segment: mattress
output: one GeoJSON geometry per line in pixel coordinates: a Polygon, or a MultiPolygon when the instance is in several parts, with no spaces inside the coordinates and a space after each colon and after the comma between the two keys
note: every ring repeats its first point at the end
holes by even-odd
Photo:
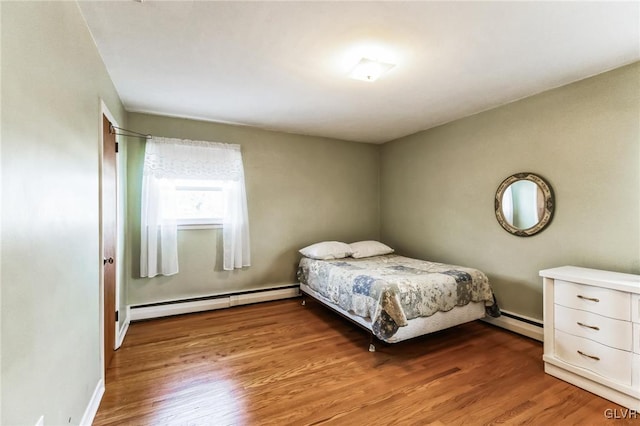
{"type": "MultiPolygon", "coordinates": [[[[438,331],[485,317],[485,306],[484,302],[470,302],[469,304],[460,307],[456,307],[449,311],[445,312],[437,312],[429,317],[420,317],[409,320],[406,326],[399,328],[396,333],[389,337],[380,339],[388,343],[395,343],[413,338],[438,331]]],[[[372,331],[372,323],[370,318],[365,318],[344,310],[325,298],[305,284],[300,284],[300,288],[301,292],[313,298],[366,329],[372,331]]]]}
{"type": "MultiPolygon", "coordinates": [[[[479,270],[472,268],[413,259],[396,255],[387,255],[358,259],[348,258],[327,261],[304,258],[299,262],[298,277],[302,288],[307,287],[324,303],[334,305],[355,318],[362,318],[372,332],[378,339],[389,342],[400,340],[396,335],[404,335],[411,320],[431,317],[439,313],[445,313],[472,303],[481,307],[491,316],[498,316],[499,312],[487,276],[479,270]]],[[[470,320],[484,316],[484,312],[474,312],[470,320]]]]}

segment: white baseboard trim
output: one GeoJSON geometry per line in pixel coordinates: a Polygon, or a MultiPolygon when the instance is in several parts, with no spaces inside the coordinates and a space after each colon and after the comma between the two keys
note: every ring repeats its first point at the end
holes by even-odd
{"type": "Polygon", "coordinates": [[[97,384],[92,396],[87,407],[79,424],[82,426],[91,426],[96,415],[103,395],[105,390],[103,379],[100,379],[97,384]]]}
{"type": "Polygon", "coordinates": [[[483,318],[483,321],[536,340],[543,342],[544,336],[543,327],[532,324],[526,321],[530,321],[540,323],[541,321],[526,317],[522,315],[511,313],[512,312],[501,310],[506,315],[502,315],[498,318],[488,317],[483,318]],[[516,318],[521,318],[521,320],[516,318]]]}
{"type": "Polygon", "coordinates": [[[217,309],[226,308],[230,306],[228,297],[223,299],[215,299],[202,301],[186,302],[177,302],[158,306],[134,307],[131,308],[131,321],[135,321],[162,317],[182,314],[191,313],[217,309]]]}
{"type": "Polygon", "coordinates": [[[125,322],[122,328],[118,330],[118,332],[116,337],[116,341],[115,350],[119,349],[123,342],[129,327],[131,319],[130,318],[131,313],[130,306],[126,306],[126,317],[125,322]]]}
{"type": "Polygon", "coordinates": [[[179,300],[150,306],[131,306],[128,317],[130,321],[136,321],[161,317],[219,309],[235,306],[270,301],[291,298],[299,296],[299,287],[295,284],[285,286],[287,288],[276,288],[265,290],[260,290],[216,296],[210,299],[191,301],[183,301],[179,300]]]}

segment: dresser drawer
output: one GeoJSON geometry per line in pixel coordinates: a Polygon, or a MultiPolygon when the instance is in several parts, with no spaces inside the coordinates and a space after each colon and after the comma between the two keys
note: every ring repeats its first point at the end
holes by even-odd
{"type": "Polygon", "coordinates": [[[631,317],[631,294],[614,290],[575,283],[561,280],[555,280],[554,291],[555,303],[568,307],[587,311],[613,318],[621,320],[630,321],[631,317]]]}
{"type": "MultiPolygon", "coordinates": [[[[633,327],[633,350],[636,354],[640,354],[640,324],[634,322],[633,327]]],[[[639,367],[640,369],[640,364],[639,367]]]]}
{"type": "Polygon", "coordinates": [[[633,322],[640,323],[640,294],[632,294],[631,298],[632,302],[632,319],[631,319],[633,322]]]}
{"type": "Polygon", "coordinates": [[[568,363],[591,371],[610,380],[629,386],[631,386],[632,376],[632,353],[608,347],[588,339],[575,336],[556,329],[554,342],[556,356],[560,359],[568,363]]]}
{"type": "Polygon", "coordinates": [[[633,347],[632,330],[632,323],[625,321],[613,319],[589,312],[565,307],[560,305],[555,305],[555,328],[573,335],[587,338],[611,347],[627,351],[631,351],[633,347]]]}

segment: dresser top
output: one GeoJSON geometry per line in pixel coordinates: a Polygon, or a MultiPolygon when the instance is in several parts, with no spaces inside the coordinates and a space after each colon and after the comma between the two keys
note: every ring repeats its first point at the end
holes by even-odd
{"type": "Polygon", "coordinates": [[[539,271],[539,275],[543,277],[599,286],[632,293],[640,293],[640,275],[628,274],[580,267],[570,266],[563,266],[539,271]]]}

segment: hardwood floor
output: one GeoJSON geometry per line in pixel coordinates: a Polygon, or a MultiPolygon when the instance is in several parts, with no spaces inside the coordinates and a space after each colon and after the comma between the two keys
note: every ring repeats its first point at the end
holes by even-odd
{"type": "Polygon", "coordinates": [[[542,344],[478,321],[399,344],[384,346],[378,342],[376,353],[367,352],[369,338],[365,332],[313,302],[301,307],[298,298],[131,324],[123,346],[116,353],[106,376],[107,386],[94,425],[198,425],[373,424],[444,425],[517,424],[550,425],[638,424],[639,420],[606,420],[604,412],[609,408],[621,418],[623,412],[620,406],[543,373],[542,344]]]}

